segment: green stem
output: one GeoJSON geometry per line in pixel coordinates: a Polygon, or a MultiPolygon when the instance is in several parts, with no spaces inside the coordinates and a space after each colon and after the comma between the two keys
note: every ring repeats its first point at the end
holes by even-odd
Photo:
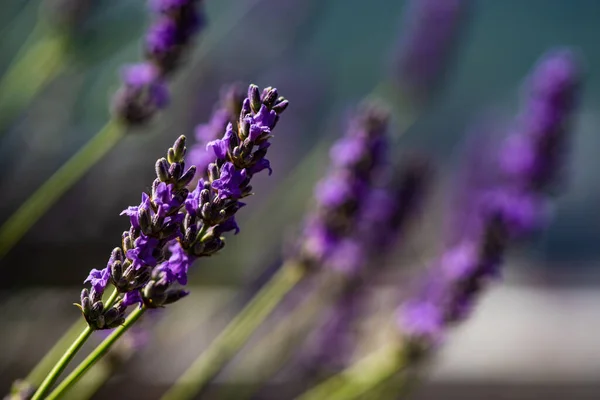
{"type": "Polygon", "coordinates": [[[7,254],[10,250],[48,209],[69,189],[122,138],[125,131],[124,126],[112,120],[104,126],[89,142],[74,155],[28,198],[21,206],[0,228],[0,258],[7,254]]]}
{"type": "Polygon", "coordinates": [[[404,367],[406,363],[406,356],[402,347],[396,344],[390,344],[360,360],[340,373],[328,379],[299,396],[296,400],[351,400],[356,399],[380,385],[404,367]]]}
{"type": "Polygon", "coordinates": [[[82,332],[67,350],[58,362],[44,380],[34,395],[31,400],[38,400],[43,399],[45,395],[52,386],[69,363],[91,335],[93,331],[89,326],[86,326],[82,332]]]}
{"type": "MultiPolygon", "coordinates": [[[[80,317],[54,345],[46,354],[28,375],[24,380],[34,387],[39,387],[50,369],[57,363],[61,356],[72,342],[77,338],[77,334],[85,328],[86,322],[80,317]]],[[[115,288],[103,305],[107,308],[111,307],[116,301],[118,297],[118,293],[115,288]]]]}
{"type": "Polygon", "coordinates": [[[43,24],[38,23],[5,74],[0,81],[0,128],[7,123],[50,81],[56,77],[65,66],[66,57],[67,37],[62,33],[55,31],[44,29],[43,24]]]}
{"type": "MultiPolygon", "coordinates": [[[[89,326],[85,326],[80,334],[67,349],[42,382],[31,400],[41,399],[52,386],[76,354],[81,348],[93,332],[89,326]]],[[[71,332],[79,328],[79,321],[73,325],[73,326],[57,343],[34,369],[27,378],[27,382],[35,386],[37,381],[32,380],[43,373],[55,359],[59,352],[65,348],[68,340],[75,335],[71,332]]],[[[112,306],[118,297],[118,291],[115,289],[106,302],[106,307],[112,306]]]]}
{"type": "Polygon", "coordinates": [[[137,308],[129,315],[124,324],[115,329],[111,335],[107,338],[88,355],[47,397],[46,400],[54,400],[60,397],[70,388],[97,362],[101,359],[124,333],[143,315],[146,310],[144,306],[143,308],[137,308]]]}
{"type": "Polygon", "coordinates": [[[290,262],[283,265],[277,273],[229,324],[213,342],[208,348],[190,367],[170,389],[163,395],[162,400],[181,400],[194,398],[197,393],[212,379],[241,348],[260,325],[271,313],[281,301],[304,276],[305,270],[302,265],[290,262]]]}

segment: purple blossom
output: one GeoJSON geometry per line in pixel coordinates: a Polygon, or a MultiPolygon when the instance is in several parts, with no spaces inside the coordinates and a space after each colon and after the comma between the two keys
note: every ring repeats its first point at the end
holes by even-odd
{"type": "Polygon", "coordinates": [[[438,344],[443,339],[444,331],[444,319],[439,306],[427,301],[410,301],[403,306],[399,311],[397,319],[403,333],[412,338],[419,340],[424,340],[429,343],[438,344]]]}
{"type": "Polygon", "coordinates": [[[549,196],[548,186],[552,185],[557,170],[560,166],[558,154],[564,151],[563,142],[567,133],[566,121],[572,112],[579,80],[573,57],[569,52],[559,51],[545,56],[535,69],[530,80],[530,86],[523,113],[516,127],[507,138],[498,158],[498,171],[488,171],[488,183],[484,186],[477,179],[469,183],[480,185],[463,189],[473,197],[462,206],[470,208],[469,229],[465,230],[457,242],[446,249],[433,269],[424,290],[400,310],[400,326],[410,340],[426,337],[430,344],[436,344],[437,339],[446,326],[464,319],[471,311],[478,295],[489,281],[498,275],[505,247],[544,225],[547,210],[546,203],[549,196]],[[528,113],[529,108],[536,112],[528,113]]]}
{"type": "Polygon", "coordinates": [[[122,71],[123,86],[117,92],[113,100],[113,111],[116,117],[131,124],[140,124],[147,121],[153,114],[167,106],[169,99],[169,93],[166,85],[155,66],[148,63],[142,63],[126,66],[122,71]]]}
{"type": "Polygon", "coordinates": [[[187,254],[187,253],[181,246],[178,241],[174,241],[172,245],[169,246],[169,251],[172,253],[165,265],[166,268],[171,271],[181,285],[187,285],[187,276],[188,270],[194,260],[194,258],[187,254]]]}
{"type": "Polygon", "coordinates": [[[209,149],[213,151],[218,160],[226,160],[230,146],[234,136],[233,126],[230,122],[227,126],[225,134],[223,138],[214,140],[207,143],[206,148],[208,151],[209,149]]]}
{"type": "Polygon", "coordinates": [[[137,304],[138,304],[140,308],[143,304],[143,300],[141,294],[139,290],[132,290],[134,291],[127,292],[123,297],[122,304],[126,307],[137,304]]]}
{"type": "Polygon", "coordinates": [[[103,293],[108,284],[110,280],[110,271],[109,266],[101,270],[93,269],[90,272],[90,273],[84,282],[84,284],[89,282],[94,290],[99,294],[103,293]]]}
{"type": "Polygon", "coordinates": [[[175,196],[175,192],[174,188],[172,184],[167,184],[164,182],[160,182],[156,188],[153,199],[154,203],[158,209],[158,215],[165,216],[169,214],[173,211],[179,209],[183,203],[183,199],[175,196]]]}
{"type": "Polygon", "coordinates": [[[329,255],[328,260],[328,266],[332,269],[351,276],[356,274],[365,263],[367,258],[366,257],[364,246],[359,241],[347,238],[340,241],[333,249],[329,255]]]}
{"type": "Polygon", "coordinates": [[[190,0],[186,1],[151,1],[151,9],[156,13],[158,18],[150,28],[146,37],[146,55],[152,63],[158,67],[163,76],[167,75],[173,71],[179,63],[183,52],[187,47],[193,35],[203,26],[204,20],[203,12],[200,10],[201,6],[201,1],[197,0],[190,0]]]}
{"type": "Polygon", "coordinates": [[[330,169],[326,176],[316,185],[314,195],[316,201],[315,208],[309,215],[301,242],[300,256],[308,263],[328,263],[327,259],[335,250],[335,246],[343,243],[343,239],[351,234],[358,221],[363,209],[367,204],[368,194],[373,184],[374,178],[380,171],[384,163],[384,152],[386,148],[385,134],[387,123],[387,115],[375,106],[365,106],[349,122],[345,136],[334,144],[330,153],[331,163],[330,169]]]}
{"type": "Polygon", "coordinates": [[[128,259],[132,260],[134,268],[137,270],[148,266],[153,267],[157,265],[158,261],[156,257],[156,253],[160,243],[160,239],[153,237],[149,237],[142,234],[134,241],[134,248],[127,251],[126,254],[128,259]]]}
{"type": "Polygon", "coordinates": [[[242,195],[242,185],[246,180],[246,170],[239,170],[230,162],[226,162],[221,168],[219,179],[212,181],[212,187],[218,191],[219,197],[223,199],[228,198],[239,199],[242,195]]]}
{"type": "Polygon", "coordinates": [[[144,41],[146,58],[144,62],[125,67],[122,72],[123,85],[114,96],[112,108],[114,116],[118,119],[131,125],[139,125],[147,122],[161,109],[165,108],[169,99],[168,90],[163,79],[175,70],[188,47],[192,37],[203,25],[204,19],[200,0],[174,1],[159,1],[151,0],[151,8],[157,16],[156,20],[148,30],[144,41]]]}

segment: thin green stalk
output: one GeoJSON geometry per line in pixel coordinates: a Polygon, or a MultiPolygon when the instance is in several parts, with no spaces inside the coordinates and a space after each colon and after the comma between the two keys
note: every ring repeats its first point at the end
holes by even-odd
{"type": "Polygon", "coordinates": [[[277,273],[230,323],[212,343],[169,390],[163,395],[162,400],[179,400],[192,399],[226,364],[241,348],[255,331],[271,313],[286,295],[292,290],[305,274],[305,267],[294,262],[290,262],[283,265],[277,273]]]}
{"type": "Polygon", "coordinates": [[[91,335],[93,331],[89,326],[86,326],[82,332],[67,350],[58,362],[44,380],[32,398],[32,400],[38,400],[43,399],[45,395],[50,389],[67,366],[91,335]]]}
{"type": "MultiPolygon", "coordinates": [[[[78,333],[82,331],[85,328],[86,324],[83,319],[79,318],[59,340],[54,345],[42,359],[34,368],[25,379],[26,382],[35,387],[39,387],[41,383],[53,366],[57,363],[61,356],[72,342],[76,339],[78,333]]],[[[114,304],[118,297],[118,293],[116,288],[110,295],[104,303],[105,307],[109,308],[114,304]]]]}
{"type": "Polygon", "coordinates": [[[86,144],[61,167],[21,205],[21,206],[0,228],[0,258],[7,254],[12,248],[47,210],[69,189],[98,161],[111,149],[118,143],[125,133],[125,126],[115,121],[110,121],[86,144]]]}
{"type": "Polygon", "coordinates": [[[66,58],[67,36],[61,32],[45,29],[42,23],[38,23],[10,66],[0,81],[0,129],[14,117],[46,84],[59,75],[66,64],[66,58]]]}
{"type": "Polygon", "coordinates": [[[336,297],[338,293],[335,279],[339,277],[334,275],[325,277],[319,280],[318,287],[309,295],[302,299],[300,303],[264,335],[259,342],[252,347],[246,357],[236,364],[233,374],[238,370],[248,370],[254,365],[260,365],[253,377],[254,382],[248,386],[232,389],[235,393],[226,397],[241,400],[253,398],[267,380],[277,373],[288,360],[293,356],[309,334],[312,328],[311,324],[318,317],[320,312],[328,306],[332,298],[336,297]]]}
{"type": "MultiPolygon", "coordinates": [[[[39,386],[31,400],[37,400],[42,399],[44,395],[48,392],[64,370],[93,332],[87,324],[81,333],[73,342],[54,366],[39,386]]],[[[110,296],[106,303],[110,307],[116,300],[118,296],[117,290],[115,289],[110,296]]],[[[49,363],[50,359],[46,360],[52,351],[59,351],[59,349],[55,346],[42,361],[40,364],[44,362],[49,363]]],[[[30,381],[27,381],[31,384],[34,384],[30,381]]]]}
{"type": "Polygon", "coordinates": [[[136,321],[143,315],[147,308],[143,307],[141,308],[136,308],[127,318],[124,324],[115,329],[111,335],[92,351],[89,356],[80,363],[48,396],[45,400],[54,400],[60,397],[69,389],[95,364],[101,359],[124,333],[135,324],[136,321]]]}
{"type": "Polygon", "coordinates": [[[390,344],[360,360],[340,373],[328,379],[299,396],[296,400],[351,400],[356,399],[377,387],[403,368],[406,364],[406,355],[402,346],[395,343],[390,344]]]}

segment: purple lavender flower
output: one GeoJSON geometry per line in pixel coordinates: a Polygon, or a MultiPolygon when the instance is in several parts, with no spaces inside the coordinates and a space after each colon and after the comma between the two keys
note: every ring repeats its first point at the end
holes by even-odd
{"type": "Polygon", "coordinates": [[[151,8],[159,17],[155,23],[150,27],[146,39],[145,52],[149,60],[160,69],[163,76],[167,75],[173,71],[179,63],[182,55],[194,34],[204,25],[204,14],[199,10],[201,1],[197,0],[177,1],[163,0],[161,1],[151,1],[151,8]]]}
{"type": "Polygon", "coordinates": [[[167,87],[164,81],[160,76],[156,67],[148,63],[141,63],[127,66],[122,70],[123,86],[117,91],[113,100],[113,112],[117,118],[131,124],[140,124],[145,122],[159,110],[165,108],[169,99],[169,95],[167,87]]]}
{"type": "Polygon", "coordinates": [[[464,18],[468,11],[470,0],[410,0],[404,21],[407,27],[403,29],[403,33],[396,62],[397,71],[395,75],[399,81],[402,89],[407,91],[418,102],[423,102],[430,98],[446,67],[455,44],[464,18]]]}
{"type": "Polygon", "coordinates": [[[239,200],[252,194],[250,183],[252,176],[264,165],[270,138],[281,113],[287,106],[287,100],[279,96],[276,89],[267,87],[259,97],[257,87],[251,84],[247,97],[242,104],[237,122],[229,124],[222,139],[217,139],[211,162],[194,190],[190,193],[187,188],[196,173],[196,165],[186,170],[184,158],[186,153],[185,137],[181,136],[168,151],[167,158],[161,158],[155,163],[156,178],[152,185],[151,194],[143,193],[140,205],[126,208],[121,214],[128,216],[131,226],[122,236],[122,247],[113,249],[107,268],[101,271],[93,270],[86,281],[93,285],[92,291],[82,290],[80,307],[88,324],[95,330],[112,328],[122,322],[126,308],[134,304],[150,308],[158,308],[179,300],[189,293],[180,286],[187,284],[187,275],[189,268],[196,259],[214,254],[224,247],[223,233],[240,230],[234,218],[237,211],[245,205],[239,200]],[[109,281],[123,297],[107,310],[100,299],[109,281]]]}
{"type": "Polygon", "coordinates": [[[568,128],[566,122],[573,112],[580,76],[572,54],[567,51],[551,52],[543,58],[533,72],[523,114],[514,132],[508,137],[500,154],[497,173],[490,173],[492,183],[483,188],[470,188],[470,193],[476,199],[469,202],[474,216],[468,230],[464,231],[461,238],[447,248],[434,267],[422,291],[400,310],[398,321],[403,331],[410,340],[429,346],[438,342],[446,326],[464,319],[470,312],[478,295],[486,284],[498,275],[504,251],[506,245],[531,233],[545,223],[543,210],[559,167],[559,155],[563,152],[568,128]],[[541,109],[552,110],[542,113],[527,111],[541,109]]]}
{"type": "Polygon", "coordinates": [[[167,106],[168,98],[168,92],[164,79],[175,70],[190,43],[192,38],[204,25],[204,17],[201,8],[201,0],[191,0],[174,2],[169,0],[152,0],[151,8],[158,18],[149,29],[145,39],[145,50],[146,60],[142,63],[126,67],[122,75],[123,85],[117,92],[113,100],[113,113],[117,119],[131,125],[138,125],[147,122],[159,110],[167,106]]]}
{"type": "Polygon", "coordinates": [[[315,194],[316,204],[307,219],[300,247],[300,258],[309,265],[333,262],[333,264],[340,266],[345,263],[341,260],[337,261],[330,258],[335,252],[336,247],[350,234],[356,225],[359,213],[366,200],[374,178],[383,164],[384,154],[386,144],[385,133],[387,122],[387,115],[375,107],[364,107],[350,123],[346,135],[333,146],[330,154],[331,160],[330,172],[317,184],[315,194]]]}

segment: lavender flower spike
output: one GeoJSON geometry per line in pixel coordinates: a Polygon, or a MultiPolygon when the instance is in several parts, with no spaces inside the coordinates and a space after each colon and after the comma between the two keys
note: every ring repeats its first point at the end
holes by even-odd
{"type": "Polygon", "coordinates": [[[145,39],[144,50],[146,60],[140,64],[126,66],[122,72],[123,85],[114,96],[112,108],[114,116],[118,119],[130,125],[138,125],[149,121],[157,111],[166,107],[169,98],[165,82],[165,78],[174,72],[185,52],[189,46],[192,38],[204,25],[204,15],[201,9],[201,0],[150,0],[151,8],[157,19],[149,29],[145,39]]]}
{"type": "Polygon", "coordinates": [[[568,127],[566,123],[572,115],[579,88],[580,72],[572,53],[562,50],[548,53],[537,65],[530,78],[524,109],[513,134],[509,136],[500,154],[498,171],[492,171],[491,177],[499,177],[493,188],[473,188],[475,220],[473,229],[466,231],[458,241],[447,249],[434,266],[432,274],[421,293],[400,309],[399,321],[404,333],[412,340],[430,345],[440,341],[447,326],[465,318],[473,307],[477,297],[486,283],[498,275],[505,246],[541,227],[541,220],[537,214],[552,193],[550,189],[556,177],[567,136],[568,127]]]}
{"type": "Polygon", "coordinates": [[[185,137],[180,137],[168,153],[168,159],[162,158],[157,161],[156,166],[157,179],[153,182],[151,195],[143,193],[141,204],[127,209],[122,212],[129,217],[131,225],[129,230],[122,234],[122,246],[114,249],[104,270],[92,270],[86,281],[92,284],[92,290],[83,289],[80,307],[87,322],[95,330],[112,328],[122,323],[125,310],[129,306],[142,301],[140,291],[149,281],[156,266],[165,261],[169,244],[180,235],[180,226],[185,215],[183,208],[183,204],[189,192],[186,187],[195,175],[195,166],[186,171],[183,159],[185,152],[185,137]],[[109,282],[124,296],[113,306],[105,310],[101,299],[102,295],[109,282]]]}
{"type": "MultiPolygon", "coordinates": [[[[335,143],[330,154],[331,161],[330,172],[316,185],[314,207],[307,219],[300,247],[300,258],[308,265],[328,263],[338,269],[354,269],[338,258],[332,258],[336,249],[352,231],[356,225],[359,213],[366,200],[375,175],[383,164],[386,142],[385,135],[387,124],[387,114],[375,107],[368,106],[364,108],[351,120],[345,136],[335,143]]],[[[346,241],[347,247],[352,246],[346,241]]]]}
{"type": "Polygon", "coordinates": [[[448,62],[459,33],[464,18],[470,5],[470,0],[411,0],[408,5],[406,16],[403,20],[407,26],[404,31],[397,56],[396,63],[397,72],[393,75],[399,80],[400,86],[418,101],[426,101],[431,95],[439,81],[448,62]]]}
{"type": "Polygon", "coordinates": [[[252,194],[250,183],[253,175],[269,167],[269,162],[265,159],[273,132],[280,115],[285,109],[288,103],[274,88],[267,88],[259,95],[258,87],[250,85],[247,98],[243,101],[238,120],[228,124],[224,137],[207,143],[207,148],[213,152],[213,161],[206,169],[206,179],[200,179],[195,190],[190,193],[185,201],[185,213],[178,238],[171,242],[169,249],[171,256],[167,261],[153,269],[150,280],[141,291],[144,304],[148,307],[159,307],[179,299],[188,293],[182,290],[177,290],[177,284],[184,285],[187,281],[187,271],[196,258],[210,256],[221,250],[225,244],[223,234],[230,231],[240,231],[235,219],[236,212],[245,205],[239,200],[252,194]]]}

